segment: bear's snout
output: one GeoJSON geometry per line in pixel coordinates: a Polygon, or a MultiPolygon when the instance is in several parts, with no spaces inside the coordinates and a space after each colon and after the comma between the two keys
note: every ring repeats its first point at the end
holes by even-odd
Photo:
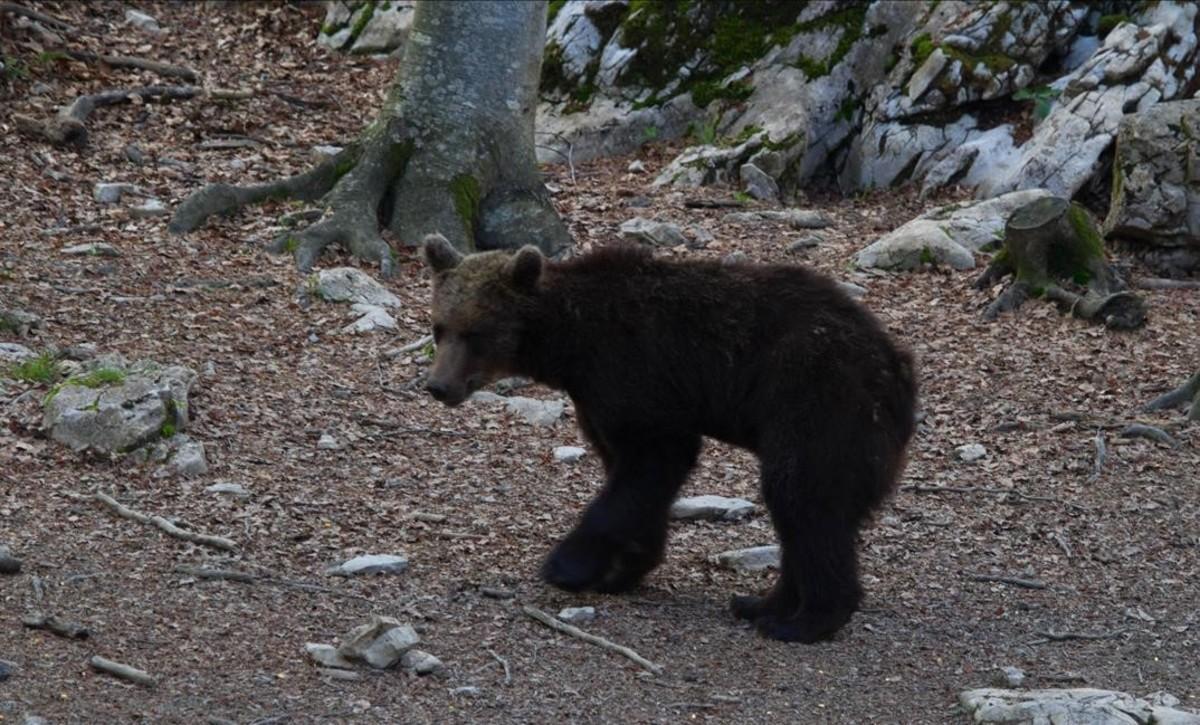
{"type": "Polygon", "coordinates": [[[444,382],[435,380],[430,380],[425,387],[426,391],[436,400],[445,404],[453,406],[462,401],[462,396],[452,396],[451,386],[444,382]]]}

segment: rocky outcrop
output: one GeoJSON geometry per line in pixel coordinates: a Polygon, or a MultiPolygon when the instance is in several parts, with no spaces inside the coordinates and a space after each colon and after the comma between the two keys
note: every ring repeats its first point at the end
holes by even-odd
{"type": "Polygon", "coordinates": [[[318,43],[331,48],[359,54],[384,53],[399,49],[405,41],[412,24],[415,0],[334,0],[326,3],[326,16],[318,36],[318,43]]]}
{"type": "Polygon", "coordinates": [[[1200,714],[1177,708],[1180,700],[1169,693],[1157,692],[1140,699],[1123,692],[1088,688],[1025,690],[985,688],[961,692],[959,702],[973,723],[1090,723],[1094,725],[1132,725],[1136,723],[1155,723],[1179,725],[1200,725],[1200,714]]]}
{"type": "Polygon", "coordinates": [[[1111,207],[1103,228],[1108,235],[1164,246],[1190,246],[1200,248],[1200,98],[1154,105],[1142,112],[1125,116],[1119,123],[1111,207]]]}

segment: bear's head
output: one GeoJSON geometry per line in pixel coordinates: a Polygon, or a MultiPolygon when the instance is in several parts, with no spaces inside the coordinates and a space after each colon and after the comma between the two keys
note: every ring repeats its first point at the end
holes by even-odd
{"type": "Polygon", "coordinates": [[[527,245],[515,253],[492,251],[464,256],[439,234],[431,234],[423,241],[423,257],[433,276],[432,322],[437,353],[425,388],[434,398],[450,406],[457,405],[482,386],[502,376],[517,374],[517,356],[524,325],[525,311],[536,298],[544,260],[538,248],[527,245]]]}

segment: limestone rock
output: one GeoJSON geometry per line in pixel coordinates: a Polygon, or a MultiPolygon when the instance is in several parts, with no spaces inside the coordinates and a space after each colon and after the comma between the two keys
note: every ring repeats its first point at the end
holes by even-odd
{"type": "Polygon", "coordinates": [[[343,333],[352,334],[365,333],[380,330],[397,331],[398,327],[396,320],[385,308],[374,304],[354,303],[351,308],[352,314],[358,316],[358,319],[342,328],[343,333]]]}
{"type": "Polygon", "coordinates": [[[42,320],[38,315],[19,309],[0,309],[0,332],[11,332],[21,337],[27,337],[42,327],[42,320]]]}
{"type": "Polygon", "coordinates": [[[658,246],[670,247],[687,244],[687,239],[677,224],[651,220],[640,217],[636,217],[621,224],[619,229],[623,237],[652,244],[658,246]]]}
{"type": "Polygon", "coordinates": [[[10,549],[6,546],[0,544],[0,574],[16,574],[20,572],[22,567],[22,561],[12,555],[10,549]]]}
{"type": "Polygon", "coordinates": [[[753,198],[766,201],[778,200],[780,193],[778,185],[774,179],[752,163],[742,164],[739,170],[739,174],[744,190],[753,198]]]}
{"type": "Polygon", "coordinates": [[[241,498],[246,498],[250,496],[249,491],[243,486],[239,484],[230,482],[219,482],[205,487],[205,492],[225,495],[229,495],[241,498]]]}
{"type": "Polygon", "coordinates": [[[732,498],[715,495],[703,495],[683,498],[674,502],[670,510],[671,518],[681,520],[721,520],[732,521],[742,519],[752,514],[757,507],[752,502],[739,498],[732,498]]]}
{"type": "Polygon", "coordinates": [[[316,295],[328,301],[358,303],[382,307],[397,308],[401,307],[401,300],[369,275],[359,269],[350,267],[340,267],[320,271],[316,276],[316,295]]]}
{"type": "Polygon", "coordinates": [[[25,360],[36,357],[36,353],[27,346],[16,343],[0,342],[0,362],[7,363],[19,363],[25,360]]]}
{"type": "Polygon", "coordinates": [[[557,615],[558,619],[565,622],[576,625],[588,623],[596,619],[596,612],[594,607],[588,606],[582,607],[573,607],[563,608],[557,615]]]}
{"type": "Polygon", "coordinates": [[[360,660],[377,669],[385,669],[399,662],[404,653],[420,642],[420,638],[412,627],[390,617],[372,615],[368,622],[352,630],[343,637],[343,642],[337,649],[338,654],[347,659],[360,660]]]}
{"type": "Polygon", "coordinates": [[[1106,234],[1163,246],[1200,245],[1200,98],[1156,104],[1142,112],[1124,116],[1119,125],[1114,174],[1113,202],[1104,225],[1106,234]]]}
{"type": "Polygon", "coordinates": [[[578,461],[586,454],[586,450],[582,448],[573,446],[559,446],[554,449],[553,454],[555,460],[561,462],[570,463],[574,463],[578,461]]]}
{"type": "Polygon", "coordinates": [[[155,199],[149,199],[140,204],[129,208],[128,211],[129,216],[134,219],[144,219],[168,215],[169,211],[165,204],[161,200],[155,199]]]}
{"type": "Polygon", "coordinates": [[[780,567],[781,554],[779,545],[770,545],[723,552],[714,556],[712,560],[719,565],[736,571],[745,572],[761,571],[770,568],[776,568],[780,567]]]}
{"type": "Polygon", "coordinates": [[[153,34],[159,34],[164,32],[157,20],[153,16],[137,10],[131,9],[126,9],[125,14],[125,22],[143,31],[153,34]]]}
{"type": "Polygon", "coordinates": [[[855,258],[856,265],[863,269],[908,270],[917,269],[926,261],[955,269],[972,269],[975,265],[974,253],[988,246],[1002,241],[1004,228],[1008,218],[1016,209],[1037,199],[1052,196],[1047,190],[1034,189],[1009,193],[993,199],[967,204],[953,204],[937,208],[903,225],[860,251],[855,258]]]}
{"type": "Polygon", "coordinates": [[[71,256],[119,257],[121,253],[111,244],[100,242],[95,243],[87,243],[75,245],[61,249],[59,253],[71,256]]]}
{"type": "Polygon", "coordinates": [[[340,669],[352,669],[354,665],[338,652],[338,648],[328,644],[314,643],[306,643],[304,646],[306,654],[316,663],[322,667],[340,669]]]}
{"type": "Polygon", "coordinates": [[[106,204],[114,204],[120,202],[124,195],[128,193],[135,194],[139,194],[144,193],[141,188],[135,185],[126,183],[101,182],[94,185],[93,193],[94,199],[99,202],[106,204]]]}
{"type": "Polygon", "coordinates": [[[383,53],[393,51],[403,46],[411,29],[415,7],[415,1],[385,0],[375,3],[372,14],[353,42],[350,49],[352,53],[361,54],[383,53]]]}
{"type": "Polygon", "coordinates": [[[345,576],[364,575],[381,573],[394,574],[400,574],[408,569],[408,560],[402,556],[384,554],[361,555],[326,569],[327,574],[338,576],[345,576]]]}
{"type": "Polygon", "coordinates": [[[1122,692],[1088,688],[1025,690],[985,688],[960,692],[959,702],[974,723],[1088,723],[1092,725],[1133,725],[1141,723],[1172,723],[1200,725],[1200,714],[1177,709],[1172,705],[1155,704],[1122,692]]]}
{"type": "Polygon", "coordinates": [[[108,367],[109,359],[102,357],[88,363],[83,374],[65,381],[50,394],[44,408],[43,425],[52,439],[78,450],[89,448],[105,452],[127,452],[144,444],[185,429],[188,423],[188,395],[197,376],[193,370],[182,366],[166,366],[150,361],[143,361],[126,367],[108,367]]]}
{"type": "Polygon", "coordinates": [[[987,450],[982,444],[975,443],[961,445],[955,449],[956,457],[961,461],[969,463],[977,461],[983,458],[987,455],[987,450]]]}
{"type": "Polygon", "coordinates": [[[444,670],[444,665],[440,659],[429,653],[415,649],[410,649],[401,656],[400,667],[421,676],[436,674],[444,670]]]}

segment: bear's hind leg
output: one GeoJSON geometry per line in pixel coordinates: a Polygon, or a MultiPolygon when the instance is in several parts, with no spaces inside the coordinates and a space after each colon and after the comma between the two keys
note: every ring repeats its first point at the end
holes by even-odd
{"type": "Polygon", "coordinates": [[[669,439],[629,436],[629,442],[618,443],[611,448],[611,460],[606,487],[587,508],[576,527],[554,550],[543,566],[542,573],[547,582],[570,591],[589,589],[605,592],[622,592],[635,587],[645,575],[661,562],[667,537],[669,507],[695,462],[701,445],[698,436],[669,439]]]}
{"type": "Polygon", "coordinates": [[[835,498],[813,491],[814,483],[799,480],[799,466],[773,466],[764,462],[763,493],[780,541],[782,551],[780,576],[773,589],[764,597],[735,596],[730,607],[736,616],[753,621],[762,634],[773,639],[810,643],[830,638],[844,625],[858,608],[862,595],[857,572],[856,538],[861,519],[853,506],[845,507],[837,504],[835,498]]]}

